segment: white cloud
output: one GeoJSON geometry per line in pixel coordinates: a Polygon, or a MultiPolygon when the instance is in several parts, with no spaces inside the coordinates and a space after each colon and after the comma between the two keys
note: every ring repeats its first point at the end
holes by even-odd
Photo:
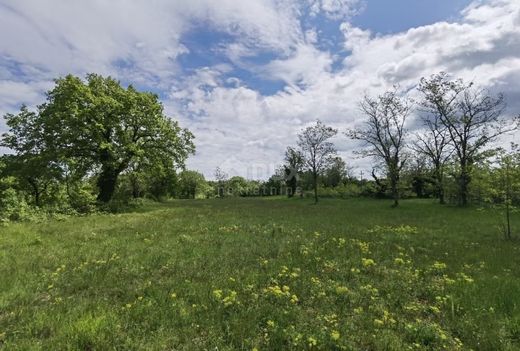
{"type": "Polygon", "coordinates": [[[309,0],[310,9],[311,15],[316,15],[319,13],[324,13],[328,17],[335,19],[339,19],[351,16],[357,13],[360,9],[359,5],[361,1],[357,0],[309,0]]]}
{"type": "Polygon", "coordinates": [[[308,44],[303,44],[298,46],[290,57],[283,59],[277,59],[272,61],[262,69],[271,79],[280,79],[291,85],[306,86],[317,83],[322,77],[324,73],[329,71],[333,60],[328,52],[322,52],[312,45],[308,44]]]}
{"type": "MultiPolygon", "coordinates": [[[[244,176],[264,177],[282,160],[284,148],[295,143],[297,132],[306,124],[318,118],[341,129],[351,126],[361,117],[356,104],[364,93],[376,94],[398,82],[404,90],[413,87],[420,78],[443,70],[491,88],[505,91],[509,99],[511,111],[520,107],[520,6],[517,0],[499,0],[479,1],[465,9],[456,23],[440,22],[389,35],[377,35],[353,26],[348,20],[359,8],[361,2],[353,0],[242,0],[112,1],[49,0],[41,1],[19,0],[15,2],[0,0],[0,32],[7,33],[0,42],[0,112],[10,111],[23,102],[35,104],[41,101],[43,91],[48,88],[50,79],[65,73],[81,74],[91,71],[108,74],[168,92],[164,103],[169,114],[176,117],[196,134],[197,155],[189,160],[189,165],[211,177],[215,167],[221,165],[244,176]],[[179,58],[191,49],[183,40],[188,32],[201,28],[227,33],[231,39],[214,46],[236,66],[248,70],[257,78],[285,81],[288,87],[273,95],[266,96],[252,88],[247,80],[232,76],[234,66],[227,63],[198,68],[190,76],[180,76],[179,58]],[[344,36],[342,46],[348,54],[339,67],[335,65],[337,56],[345,53],[323,51],[318,47],[320,27],[305,27],[304,13],[343,20],[339,28],[344,36]],[[272,61],[259,65],[251,61],[260,52],[274,54],[272,61]]],[[[339,135],[336,141],[342,155],[351,159],[355,144],[339,135]]],[[[355,160],[356,164],[367,165],[369,161],[355,160]]]]}
{"type": "MultiPolygon", "coordinates": [[[[263,96],[253,93],[241,95],[234,89],[219,88],[219,93],[204,96],[202,110],[207,112],[203,127],[211,129],[211,125],[221,125],[223,121],[232,121],[233,134],[208,134],[203,136],[210,138],[207,151],[203,148],[193,164],[211,174],[208,170],[217,166],[226,155],[234,157],[235,168],[246,169],[251,160],[281,161],[284,147],[295,143],[297,131],[305,124],[319,118],[342,129],[353,125],[361,117],[356,104],[364,93],[377,94],[397,83],[405,90],[413,88],[421,77],[444,71],[450,72],[453,76],[475,81],[481,85],[509,92],[511,111],[520,106],[517,102],[520,96],[517,80],[520,74],[520,28],[514,24],[518,19],[520,4],[515,1],[492,1],[482,5],[474,5],[464,11],[462,21],[454,23],[441,22],[391,35],[377,36],[346,23],[340,25],[345,37],[344,47],[352,53],[345,59],[343,68],[334,74],[330,73],[331,57],[329,53],[320,51],[310,43],[303,44],[288,57],[275,60],[263,68],[270,77],[284,80],[294,86],[271,96],[263,96]],[[244,107],[239,114],[230,107],[243,103],[244,107]],[[248,150],[245,154],[238,150],[248,150]]],[[[352,160],[351,150],[358,144],[345,140],[337,140],[342,154],[352,160]]],[[[354,164],[365,167],[370,165],[368,160],[353,160],[354,164]]],[[[200,127],[196,124],[191,124],[196,131],[200,127]]]]}

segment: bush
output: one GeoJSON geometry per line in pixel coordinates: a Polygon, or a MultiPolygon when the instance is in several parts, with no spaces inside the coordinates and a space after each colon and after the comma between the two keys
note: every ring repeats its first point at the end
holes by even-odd
{"type": "Polygon", "coordinates": [[[28,205],[23,196],[14,189],[12,188],[8,188],[1,191],[0,196],[0,221],[4,222],[9,221],[25,220],[31,217],[32,208],[28,205]]]}
{"type": "Polygon", "coordinates": [[[94,193],[89,184],[79,184],[69,191],[68,197],[68,201],[71,208],[77,212],[82,214],[91,213],[96,211],[96,197],[94,193]]]}
{"type": "Polygon", "coordinates": [[[336,187],[320,187],[318,190],[319,196],[323,197],[338,198],[348,198],[357,197],[361,195],[362,191],[361,187],[357,184],[353,183],[348,183],[346,184],[342,184],[336,187]]]}

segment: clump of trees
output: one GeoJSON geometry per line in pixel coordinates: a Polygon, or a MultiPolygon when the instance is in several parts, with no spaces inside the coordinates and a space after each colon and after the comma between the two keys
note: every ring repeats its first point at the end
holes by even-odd
{"type": "Polygon", "coordinates": [[[9,148],[13,153],[2,157],[3,168],[2,173],[3,179],[12,179],[11,188],[35,208],[67,204],[74,210],[85,210],[85,203],[95,199],[95,203],[101,205],[109,203],[115,196],[121,183],[120,178],[124,177],[134,197],[149,193],[155,196],[166,195],[171,191],[169,181],[175,170],[183,167],[187,157],[195,151],[192,133],[180,127],[176,121],[166,116],[157,95],[138,91],[132,86],[124,87],[115,79],[90,73],[85,80],[71,75],[56,80],[54,88],[47,92],[45,102],[32,111],[23,105],[18,114],[8,114],[4,116],[9,131],[2,135],[0,145],[9,148]]]}
{"type": "Polygon", "coordinates": [[[519,124],[518,117],[515,121],[504,118],[503,113],[505,106],[503,95],[494,95],[484,89],[475,87],[472,82],[466,84],[462,79],[450,80],[447,74],[441,73],[428,78],[422,78],[418,90],[422,93],[423,97],[421,104],[436,124],[429,123],[428,128],[437,128],[437,133],[447,134],[447,139],[454,152],[454,161],[456,165],[456,177],[458,185],[458,195],[460,205],[465,206],[468,202],[469,186],[471,182],[472,170],[475,164],[486,158],[487,146],[501,135],[514,130],[518,128],[519,124]]]}
{"type": "MultiPolygon", "coordinates": [[[[393,199],[393,206],[398,206],[400,197],[436,197],[441,204],[452,203],[465,206],[469,203],[509,203],[506,208],[514,208],[513,202],[518,204],[518,197],[512,189],[507,196],[495,196],[503,179],[504,160],[517,160],[518,149],[513,148],[505,159],[503,151],[492,148],[492,144],[503,134],[517,130],[520,125],[520,116],[513,118],[504,115],[505,103],[502,94],[495,94],[459,79],[451,80],[446,73],[440,73],[427,78],[422,78],[417,87],[418,98],[412,99],[396,87],[376,97],[365,96],[359,104],[361,123],[345,132],[346,136],[361,143],[361,148],[355,152],[362,157],[370,157],[376,161],[369,177],[355,177],[351,168],[338,156],[330,140],[338,132],[318,121],[315,125],[304,129],[298,137],[298,148],[288,148],[285,154],[284,172],[276,174],[280,187],[290,188],[289,197],[296,192],[312,194],[317,203],[318,194],[325,196],[351,197],[356,196],[387,197],[393,199]],[[415,124],[413,132],[409,131],[412,120],[415,124]]],[[[509,162],[508,174],[513,175],[516,168],[509,162]]]]}

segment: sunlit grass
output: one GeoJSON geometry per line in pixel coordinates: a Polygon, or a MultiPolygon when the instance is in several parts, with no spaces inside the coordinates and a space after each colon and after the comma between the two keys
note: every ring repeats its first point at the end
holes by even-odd
{"type": "Polygon", "coordinates": [[[42,223],[14,224],[0,229],[0,343],[6,349],[33,350],[104,350],[113,349],[168,350],[179,349],[258,350],[317,349],[362,350],[515,350],[520,348],[520,255],[518,243],[503,241],[497,228],[499,217],[484,210],[442,207],[430,201],[404,201],[401,209],[391,209],[386,201],[357,200],[324,200],[316,206],[303,199],[217,199],[200,201],[176,201],[121,215],[100,215],[42,223]]]}

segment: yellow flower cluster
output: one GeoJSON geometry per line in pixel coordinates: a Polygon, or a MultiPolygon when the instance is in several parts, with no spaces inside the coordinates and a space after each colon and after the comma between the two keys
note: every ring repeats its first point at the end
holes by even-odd
{"type": "Polygon", "coordinates": [[[213,291],[213,296],[226,307],[228,307],[234,305],[239,305],[240,303],[237,298],[237,292],[233,290],[229,290],[226,295],[223,290],[218,289],[213,291]]]}
{"type": "Polygon", "coordinates": [[[362,265],[367,268],[370,267],[375,266],[376,264],[374,260],[369,258],[362,258],[362,265]]]}

